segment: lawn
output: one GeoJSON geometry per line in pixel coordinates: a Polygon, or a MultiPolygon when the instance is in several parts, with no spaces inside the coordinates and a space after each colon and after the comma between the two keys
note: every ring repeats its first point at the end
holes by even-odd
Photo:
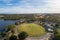
{"type": "Polygon", "coordinates": [[[37,24],[31,23],[27,23],[29,24],[22,24],[18,26],[17,25],[18,32],[22,32],[23,31],[27,33],[28,33],[29,36],[36,36],[34,37],[39,36],[41,36],[45,34],[46,33],[44,28],[41,26],[37,24]]]}

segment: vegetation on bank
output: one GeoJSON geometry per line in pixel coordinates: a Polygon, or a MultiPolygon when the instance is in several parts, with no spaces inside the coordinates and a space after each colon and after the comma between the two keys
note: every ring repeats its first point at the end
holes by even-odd
{"type": "Polygon", "coordinates": [[[7,20],[19,20],[21,19],[28,18],[26,19],[34,17],[33,13],[32,15],[30,14],[8,14],[3,16],[5,17],[2,19],[7,20]],[[29,17],[27,17],[27,16],[28,16],[29,17]]]}
{"type": "Polygon", "coordinates": [[[9,31],[13,31],[13,30],[15,27],[15,25],[9,24],[11,25],[7,25],[5,28],[5,31],[8,32],[9,31]]]}
{"type": "Polygon", "coordinates": [[[55,28],[54,31],[54,40],[60,40],[60,28],[58,27],[59,28],[55,28]]]}

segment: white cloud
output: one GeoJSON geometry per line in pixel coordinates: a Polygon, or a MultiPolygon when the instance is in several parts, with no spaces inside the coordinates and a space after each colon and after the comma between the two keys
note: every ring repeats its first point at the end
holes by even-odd
{"type": "Polygon", "coordinates": [[[14,7],[10,8],[0,8],[0,13],[4,13],[2,12],[7,13],[40,13],[40,12],[44,11],[44,10],[37,8],[26,8],[16,7],[12,8],[14,7]],[[41,10],[42,10],[43,11],[41,11],[41,10]]]}
{"type": "MultiPolygon", "coordinates": [[[[44,2],[48,3],[42,7],[39,7],[40,5],[37,7],[31,6],[28,2],[27,5],[22,6],[18,6],[5,8],[0,8],[0,13],[60,13],[60,0],[48,0],[44,2]],[[28,4],[29,4],[29,5],[28,6],[28,4]]],[[[26,0],[25,1],[22,2],[26,2],[26,0]]],[[[27,0],[27,1],[31,1],[29,0],[27,0]]]]}
{"type": "Polygon", "coordinates": [[[48,0],[47,3],[48,3],[47,6],[47,11],[45,12],[52,13],[60,13],[60,0],[48,0]]]}
{"type": "Polygon", "coordinates": [[[47,3],[48,1],[48,6],[58,8],[56,7],[60,7],[60,0],[48,0],[47,3]]]}

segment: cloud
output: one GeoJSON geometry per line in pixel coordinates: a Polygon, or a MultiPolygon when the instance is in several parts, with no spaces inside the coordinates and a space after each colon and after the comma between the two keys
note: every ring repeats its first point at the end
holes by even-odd
{"type": "MultiPolygon", "coordinates": [[[[39,0],[23,0],[21,1],[17,1],[19,2],[15,4],[16,6],[15,5],[14,7],[14,3],[12,7],[8,7],[4,6],[3,8],[0,8],[0,13],[60,13],[60,0],[41,0],[43,1],[39,0]]],[[[12,5],[13,4],[8,4],[8,5],[12,5]]],[[[9,1],[7,2],[9,3],[9,1]]],[[[8,0],[6,0],[6,1],[7,1],[8,0]]]]}
{"type": "Polygon", "coordinates": [[[46,4],[50,7],[56,8],[60,8],[60,0],[48,0],[47,3],[49,4],[46,4]]]}
{"type": "Polygon", "coordinates": [[[60,0],[48,0],[47,3],[48,3],[47,6],[47,11],[45,12],[52,13],[60,13],[60,0]]]}
{"type": "Polygon", "coordinates": [[[40,13],[46,10],[47,9],[42,8],[38,8],[28,7],[29,8],[25,7],[27,8],[17,7],[13,7],[11,8],[0,8],[1,9],[0,12],[0,13],[4,13],[2,12],[7,13],[40,13]],[[44,9],[44,10],[43,11],[43,9],[44,9]]]}

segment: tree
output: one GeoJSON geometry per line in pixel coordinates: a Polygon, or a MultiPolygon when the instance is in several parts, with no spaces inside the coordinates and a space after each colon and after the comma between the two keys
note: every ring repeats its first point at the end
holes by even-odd
{"type": "Polygon", "coordinates": [[[5,28],[6,33],[7,32],[13,30],[14,27],[15,29],[15,25],[9,24],[11,25],[7,25],[5,28]]]}
{"type": "Polygon", "coordinates": [[[55,24],[55,27],[58,28],[59,26],[59,24],[55,24]]]}
{"type": "Polygon", "coordinates": [[[19,25],[20,23],[19,22],[15,22],[15,25],[19,25]]]}
{"type": "Polygon", "coordinates": [[[28,35],[26,32],[22,32],[18,34],[18,38],[21,40],[24,40],[28,35]]]}
{"type": "Polygon", "coordinates": [[[54,40],[60,40],[60,34],[55,34],[54,36],[54,40]]]}
{"type": "Polygon", "coordinates": [[[13,35],[8,39],[11,40],[17,40],[17,36],[13,35]]]}
{"type": "Polygon", "coordinates": [[[3,39],[6,40],[8,39],[3,39]]]}
{"type": "Polygon", "coordinates": [[[54,30],[54,34],[57,34],[58,33],[56,27],[54,30]]]}
{"type": "Polygon", "coordinates": [[[3,37],[5,37],[6,33],[5,32],[1,32],[0,35],[3,37]]]}

